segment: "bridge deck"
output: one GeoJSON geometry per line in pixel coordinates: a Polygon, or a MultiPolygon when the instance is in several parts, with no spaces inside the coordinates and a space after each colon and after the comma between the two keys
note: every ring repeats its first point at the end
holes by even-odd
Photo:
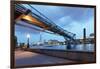
{"type": "Polygon", "coordinates": [[[31,52],[19,50],[18,50],[16,51],[15,52],[15,61],[16,67],[20,66],[31,65],[39,65],[43,64],[41,65],[46,64],[57,64],[66,63],[67,64],[72,63],[76,63],[76,61],[73,61],[65,59],[55,57],[49,56],[42,54],[31,52]]]}

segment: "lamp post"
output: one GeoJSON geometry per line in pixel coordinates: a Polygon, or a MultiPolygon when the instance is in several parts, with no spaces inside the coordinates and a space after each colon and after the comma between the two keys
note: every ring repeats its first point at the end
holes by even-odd
{"type": "Polygon", "coordinates": [[[27,34],[27,48],[29,48],[29,42],[30,34],[27,34]]]}

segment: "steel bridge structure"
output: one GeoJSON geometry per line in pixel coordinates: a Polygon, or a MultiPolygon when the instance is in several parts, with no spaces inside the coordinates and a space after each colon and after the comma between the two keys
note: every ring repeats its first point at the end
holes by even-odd
{"type": "Polygon", "coordinates": [[[19,20],[27,22],[29,24],[31,24],[40,28],[44,30],[45,32],[52,33],[59,35],[64,37],[66,45],[70,45],[71,42],[75,42],[75,38],[76,34],[70,32],[66,30],[65,30],[59,26],[57,25],[51,20],[42,13],[32,6],[33,5],[28,4],[28,5],[31,9],[26,8],[26,7],[21,4],[17,4],[16,3],[15,8],[14,14],[15,24],[18,25],[24,26],[22,25],[17,23],[18,20],[19,22],[19,20]],[[34,10],[35,12],[31,11],[34,10]],[[38,13],[35,13],[36,11],[38,13]]]}

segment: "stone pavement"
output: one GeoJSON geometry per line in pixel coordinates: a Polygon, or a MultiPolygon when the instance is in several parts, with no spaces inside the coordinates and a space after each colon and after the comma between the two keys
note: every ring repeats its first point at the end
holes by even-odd
{"type": "Polygon", "coordinates": [[[18,66],[32,65],[39,65],[43,64],[41,65],[46,64],[53,64],[66,63],[66,64],[71,63],[75,63],[75,61],[73,61],[61,58],[50,56],[48,56],[44,54],[42,54],[31,52],[19,50],[18,50],[16,51],[15,52],[15,65],[18,66]]]}

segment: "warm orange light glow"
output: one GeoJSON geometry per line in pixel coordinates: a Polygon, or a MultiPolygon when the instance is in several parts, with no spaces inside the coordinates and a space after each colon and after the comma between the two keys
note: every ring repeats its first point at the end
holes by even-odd
{"type": "Polygon", "coordinates": [[[21,18],[25,16],[25,14],[23,14],[19,16],[15,21],[16,22],[20,20],[21,18]]]}
{"type": "Polygon", "coordinates": [[[35,25],[36,25],[45,29],[48,29],[48,26],[47,26],[43,23],[38,20],[30,15],[25,15],[27,16],[23,16],[22,19],[24,19],[28,21],[29,21],[35,25]]]}

